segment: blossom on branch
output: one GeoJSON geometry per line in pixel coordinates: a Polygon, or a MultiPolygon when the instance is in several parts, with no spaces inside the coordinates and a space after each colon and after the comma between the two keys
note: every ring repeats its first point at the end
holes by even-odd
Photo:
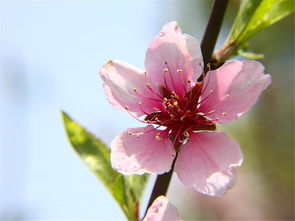
{"type": "Polygon", "coordinates": [[[146,215],[143,220],[144,221],[180,221],[176,208],[169,202],[169,199],[164,196],[160,196],[158,197],[157,197],[149,208],[146,215]]]}
{"type": "Polygon", "coordinates": [[[241,165],[243,157],[238,143],[223,132],[216,132],[216,123],[225,124],[236,120],[251,108],[257,101],[261,93],[271,82],[271,76],[264,73],[264,68],[261,63],[254,61],[230,61],[223,64],[220,68],[203,73],[203,67],[202,56],[199,44],[193,37],[183,34],[177,23],[172,22],[165,25],[158,36],[151,42],[146,52],[145,66],[146,72],[120,61],[108,61],[100,71],[107,97],[113,107],[127,112],[134,118],[147,125],[146,127],[132,128],[128,129],[114,138],[111,144],[111,161],[113,168],[125,174],[162,173],[168,172],[177,153],[178,155],[175,165],[175,171],[179,178],[186,186],[191,187],[202,193],[210,195],[221,195],[234,185],[236,176],[235,168],[241,165]],[[203,81],[197,81],[201,77],[203,81]]]}

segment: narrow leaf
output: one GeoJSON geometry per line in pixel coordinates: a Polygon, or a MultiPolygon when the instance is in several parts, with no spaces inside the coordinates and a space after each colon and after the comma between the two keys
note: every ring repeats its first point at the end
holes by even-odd
{"type": "Polygon", "coordinates": [[[213,56],[213,60],[215,60],[217,65],[222,64],[226,60],[234,55],[239,54],[238,50],[249,40],[258,32],[264,29],[277,22],[283,18],[294,12],[294,0],[242,0],[239,10],[232,27],[228,37],[222,48],[216,52],[213,56]]]}
{"type": "Polygon", "coordinates": [[[246,27],[240,36],[237,40],[238,44],[242,44],[244,42],[249,40],[254,35],[258,32],[264,29],[285,17],[290,14],[294,11],[294,1],[290,0],[262,0],[261,2],[255,11],[255,12],[249,21],[246,27]]]}
{"type": "Polygon", "coordinates": [[[112,169],[110,161],[110,151],[103,142],[98,139],[88,132],[78,124],[71,119],[65,112],[62,112],[62,116],[64,121],[66,132],[70,142],[75,150],[90,169],[100,180],[112,195],[118,203],[129,220],[138,220],[138,210],[139,202],[142,196],[143,192],[148,176],[146,175],[138,176],[140,175],[131,175],[125,177],[121,174],[112,169]]]}

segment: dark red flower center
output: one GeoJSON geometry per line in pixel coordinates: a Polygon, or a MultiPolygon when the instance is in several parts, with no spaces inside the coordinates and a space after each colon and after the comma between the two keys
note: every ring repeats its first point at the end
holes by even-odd
{"type": "Polygon", "coordinates": [[[166,127],[165,131],[167,131],[170,137],[175,144],[176,141],[184,143],[189,137],[189,132],[193,131],[208,130],[215,130],[216,128],[215,122],[202,113],[199,108],[201,104],[200,97],[202,93],[203,83],[196,83],[195,86],[182,97],[180,97],[174,92],[169,90],[165,87],[162,87],[162,93],[163,99],[162,104],[164,109],[147,115],[144,120],[148,123],[166,127]]]}

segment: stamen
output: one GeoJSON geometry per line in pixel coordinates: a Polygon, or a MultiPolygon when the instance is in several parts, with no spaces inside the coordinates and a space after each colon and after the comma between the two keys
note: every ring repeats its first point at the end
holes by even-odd
{"type": "Polygon", "coordinates": [[[148,115],[148,113],[144,111],[142,106],[142,102],[138,102],[138,104],[141,110],[144,114],[148,115]]]}
{"type": "Polygon", "coordinates": [[[162,71],[164,71],[164,75],[163,73],[165,87],[169,90],[170,90],[168,86],[166,76],[166,72],[168,72],[168,69],[166,68],[162,71]]]}
{"type": "Polygon", "coordinates": [[[224,112],[221,114],[224,116],[226,116],[226,113],[224,112]]]}
{"type": "Polygon", "coordinates": [[[209,115],[215,112],[217,110],[212,110],[207,113],[204,115],[209,115]]]}
{"type": "Polygon", "coordinates": [[[184,99],[185,103],[185,108],[186,110],[189,106],[191,102],[192,98],[192,92],[191,81],[189,80],[187,80],[187,82],[189,85],[189,97],[185,97],[184,99]]]}
{"type": "Polygon", "coordinates": [[[173,79],[172,74],[168,65],[168,62],[165,62],[165,65],[168,67],[163,70],[168,69],[168,73],[169,73],[172,84],[174,91],[176,90],[175,84],[173,79]]]}
{"type": "Polygon", "coordinates": [[[136,88],[133,88],[132,91],[137,95],[143,98],[154,101],[158,102],[162,102],[162,100],[157,99],[149,97],[146,96],[138,92],[136,88]]]}
{"type": "Polygon", "coordinates": [[[132,114],[130,113],[129,108],[130,107],[126,106],[124,108],[130,116],[131,116],[138,121],[146,124],[148,122],[143,121],[136,117],[132,114]]]}
{"type": "Polygon", "coordinates": [[[177,69],[177,72],[180,73],[181,80],[182,82],[182,86],[185,92],[186,95],[187,93],[186,87],[184,83],[183,74],[181,73],[182,71],[182,69],[177,69]]]}
{"type": "MultiPolygon", "coordinates": [[[[215,103],[210,106],[206,107],[207,108],[213,108],[223,102],[225,101],[223,100],[218,101],[220,102],[215,103]]],[[[224,98],[227,98],[227,100],[230,96],[230,94],[228,94],[224,96],[226,97],[224,98]]],[[[209,93],[208,97],[210,95],[209,93]]],[[[202,99],[201,103],[203,101],[202,99]]],[[[206,99],[205,97],[204,99],[206,99]]]]}
{"type": "Polygon", "coordinates": [[[174,146],[176,142],[176,140],[177,140],[180,133],[184,124],[182,123],[179,128],[174,138],[173,145],[174,146]]]}
{"type": "Polygon", "coordinates": [[[146,86],[148,89],[160,98],[162,99],[162,96],[152,89],[151,84],[147,83],[146,86]]]}

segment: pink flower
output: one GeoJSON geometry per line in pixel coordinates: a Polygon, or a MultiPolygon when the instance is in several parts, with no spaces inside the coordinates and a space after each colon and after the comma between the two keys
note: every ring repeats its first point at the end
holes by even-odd
{"type": "Polygon", "coordinates": [[[153,203],[149,208],[146,215],[143,220],[144,221],[180,221],[176,208],[169,202],[169,199],[164,196],[159,196],[159,197],[155,199],[153,203]]]}
{"type": "Polygon", "coordinates": [[[175,171],[180,179],[186,186],[191,187],[202,193],[212,195],[221,195],[235,184],[235,168],[241,165],[243,158],[238,143],[223,132],[216,132],[216,123],[223,124],[231,122],[242,116],[246,112],[256,103],[260,94],[271,82],[271,76],[264,73],[263,65],[255,61],[231,61],[227,62],[217,70],[209,71],[200,83],[196,80],[202,75],[202,57],[200,47],[196,40],[192,37],[182,33],[177,23],[172,22],[165,25],[158,36],[152,41],[147,50],[145,63],[146,73],[128,64],[118,61],[110,61],[104,65],[100,72],[101,77],[104,83],[104,88],[109,101],[115,108],[126,111],[132,116],[142,122],[148,124],[146,127],[128,129],[116,137],[111,144],[111,161],[113,168],[125,174],[132,174],[153,173],[161,174],[170,170],[174,157],[178,151],[178,157],[175,164],[175,171]]]}

